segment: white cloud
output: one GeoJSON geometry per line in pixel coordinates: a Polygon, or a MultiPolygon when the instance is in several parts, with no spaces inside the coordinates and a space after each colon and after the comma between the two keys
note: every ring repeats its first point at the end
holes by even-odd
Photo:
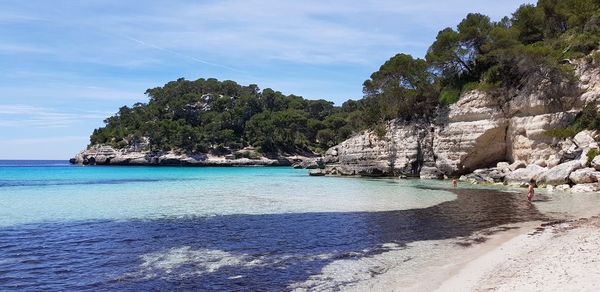
{"type": "Polygon", "coordinates": [[[74,112],[63,112],[50,108],[39,107],[27,105],[15,104],[0,104],[0,127],[11,127],[20,128],[25,127],[48,128],[68,127],[81,122],[83,120],[94,120],[103,119],[110,114],[103,112],[84,111],[74,112]]]}
{"type": "Polygon", "coordinates": [[[15,146],[20,145],[41,145],[54,143],[59,142],[63,143],[70,142],[81,142],[85,143],[89,141],[89,136],[53,136],[52,137],[28,138],[8,139],[4,141],[5,143],[15,145],[15,146]]]}

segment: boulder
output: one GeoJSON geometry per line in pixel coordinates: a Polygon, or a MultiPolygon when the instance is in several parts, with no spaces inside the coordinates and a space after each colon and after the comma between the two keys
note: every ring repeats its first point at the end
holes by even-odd
{"type": "Polygon", "coordinates": [[[597,170],[599,170],[600,172],[600,155],[598,156],[596,156],[591,162],[591,166],[597,170]]]}
{"type": "Polygon", "coordinates": [[[524,168],[517,169],[505,177],[505,182],[510,185],[525,186],[533,179],[538,175],[542,173],[547,170],[547,169],[538,165],[532,164],[524,168]]]}
{"type": "Polygon", "coordinates": [[[479,175],[477,174],[472,173],[470,174],[464,175],[459,178],[459,181],[466,182],[473,184],[477,184],[486,183],[485,179],[479,175]]]}
{"type": "Polygon", "coordinates": [[[596,192],[600,191],[600,184],[596,183],[588,183],[584,184],[580,184],[576,185],[571,188],[571,192],[576,193],[596,192]]]}
{"type": "Polygon", "coordinates": [[[444,178],[444,174],[437,167],[433,167],[423,166],[421,169],[420,174],[420,178],[425,179],[442,179],[444,178]]]}
{"type": "Polygon", "coordinates": [[[574,183],[575,184],[584,184],[598,182],[598,176],[600,176],[600,172],[598,172],[593,168],[582,168],[584,169],[579,169],[571,173],[569,176],[570,181],[574,183]]]}
{"type": "Polygon", "coordinates": [[[584,149],[578,148],[574,148],[576,149],[570,149],[564,152],[560,161],[562,163],[569,161],[575,160],[580,158],[582,154],[584,149]]]}
{"type": "Polygon", "coordinates": [[[556,155],[550,155],[550,156],[546,161],[546,167],[551,168],[557,166],[559,163],[560,165],[561,158],[556,155]]]}
{"type": "Polygon", "coordinates": [[[496,166],[496,169],[499,171],[506,173],[508,173],[512,171],[510,168],[510,164],[507,162],[498,162],[496,166]]]}
{"type": "Polygon", "coordinates": [[[500,182],[504,182],[503,181],[506,175],[507,174],[501,171],[496,168],[488,168],[486,169],[479,169],[474,171],[474,174],[476,174],[483,178],[484,181],[492,183],[500,182]]]}
{"type": "Polygon", "coordinates": [[[461,176],[459,180],[467,182],[474,184],[487,183],[496,183],[503,182],[506,173],[501,171],[496,168],[488,168],[486,169],[476,169],[473,173],[461,176]]]}
{"type": "Polygon", "coordinates": [[[574,136],[573,140],[577,145],[580,148],[585,148],[589,147],[590,144],[595,143],[595,141],[594,137],[596,136],[596,131],[585,130],[578,133],[574,136]]]}
{"type": "Polygon", "coordinates": [[[558,185],[565,184],[569,183],[569,176],[572,172],[581,168],[582,166],[579,160],[574,160],[556,166],[547,170],[542,173],[537,177],[536,182],[539,186],[554,185],[558,185]]]}
{"type": "Polygon", "coordinates": [[[509,168],[512,171],[514,171],[518,169],[526,168],[527,166],[527,164],[525,162],[521,161],[516,161],[510,165],[509,168]]]}

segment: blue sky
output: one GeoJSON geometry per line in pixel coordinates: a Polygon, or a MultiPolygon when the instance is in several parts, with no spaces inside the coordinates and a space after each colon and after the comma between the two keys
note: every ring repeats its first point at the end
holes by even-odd
{"type": "Polygon", "coordinates": [[[295,94],[314,99],[323,98],[339,103],[351,98],[358,99],[362,94],[362,82],[384,62],[396,53],[403,52],[422,57],[438,31],[445,27],[454,26],[469,12],[482,12],[496,20],[514,11],[520,4],[535,1],[515,0],[500,1],[434,0],[328,1],[308,0],[300,1],[252,0],[202,1],[93,1],[22,1],[0,0],[0,159],[68,159],[87,145],[92,130],[103,125],[102,121],[121,106],[146,101],[145,90],[182,77],[192,80],[202,77],[234,80],[241,84],[256,83],[261,88],[270,87],[288,94],[295,94]]]}

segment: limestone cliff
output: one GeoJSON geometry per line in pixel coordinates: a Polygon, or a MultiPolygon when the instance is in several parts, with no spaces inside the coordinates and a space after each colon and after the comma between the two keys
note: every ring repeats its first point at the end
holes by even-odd
{"type": "Polygon", "coordinates": [[[130,148],[122,149],[114,149],[113,147],[102,145],[95,145],[87,149],[82,151],[69,161],[73,164],[90,165],[117,165],[140,166],[290,166],[291,164],[310,160],[309,158],[301,156],[277,157],[267,157],[260,155],[251,148],[246,148],[229,155],[214,155],[205,153],[189,154],[184,152],[170,151],[146,151],[139,149],[130,148]]]}
{"type": "Polygon", "coordinates": [[[600,65],[582,61],[576,64],[576,73],[580,80],[573,85],[561,84],[550,84],[543,80],[537,83],[526,84],[524,89],[499,97],[477,91],[471,91],[462,95],[458,102],[439,112],[435,120],[428,122],[421,120],[408,122],[395,120],[388,123],[386,136],[378,137],[373,131],[365,131],[328,150],[325,157],[326,165],[325,172],[331,174],[354,175],[418,175],[429,178],[447,176],[455,176],[472,172],[476,169],[495,166],[497,162],[504,161],[512,162],[521,161],[527,164],[537,164],[542,167],[551,167],[570,159],[574,159],[581,155],[581,150],[577,153],[571,141],[554,138],[543,135],[546,130],[566,126],[572,122],[585,104],[600,99],[600,65]]]}

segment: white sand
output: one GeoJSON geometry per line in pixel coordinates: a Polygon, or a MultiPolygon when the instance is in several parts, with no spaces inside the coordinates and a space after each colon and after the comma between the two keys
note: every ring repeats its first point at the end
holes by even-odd
{"type": "Polygon", "coordinates": [[[600,291],[600,220],[597,216],[547,227],[543,231],[531,234],[522,234],[506,242],[489,252],[466,264],[452,277],[439,287],[437,291],[591,291],[600,291]]]}

